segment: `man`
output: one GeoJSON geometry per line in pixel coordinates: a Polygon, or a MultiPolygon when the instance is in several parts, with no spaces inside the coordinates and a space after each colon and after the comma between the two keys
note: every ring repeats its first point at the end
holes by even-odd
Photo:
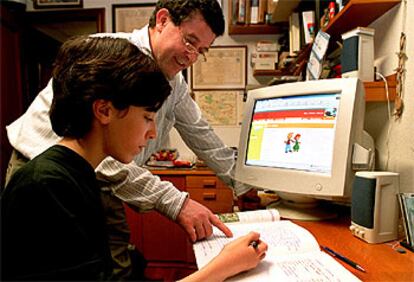
{"type": "MultiPolygon", "coordinates": [[[[237,196],[241,195],[252,189],[232,180],[235,162],[233,150],[225,146],[203,118],[198,107],[188,94],[188,86],[180,72],[188,67],[207,51],[217,36],[223,35],[224,29],[224,19],[222,11],[216,0],[160,0],[157,4],[148,26],[140,30],[135,30],[131,33],[99,34],[95,36],[109,36],[125,38],[146,52],[154,58],[169,81],[172,88],[172,93],[157,114],[157,138],[149,142],[147,147],[135,158],[135,162],[125,165],[107,157],[96,169],[97,176],[102,185],[102,197],[107,214],[112,255],[117,265],[117,276],[128,276],[130,272],[130,259],[127,250],[129,238],[129,231],[126,223],[122,202],[125,202],[141,211],[154,209],[178,223],[187,233],[192,241],[210,236],[214,224],[228,236],[232,236],[230,230],[223,224],[205,207],[189,198],[187,193],[181,192],[168,182],[162,181],[148,171],[140,167],[155,151],[159,150],[167,139],[170,130],[175,127],[186,143],[224,182],[233,187],[237,196]]],[[[58,142],[59,138],[53,133],[47,116],[53,95],[50,81],[48,86],[39,94],[24,115],[7,127],[9,141],[15,150],[7,174],[12,174],[18,166],[19,161],[31,159],[58,142]]]]}

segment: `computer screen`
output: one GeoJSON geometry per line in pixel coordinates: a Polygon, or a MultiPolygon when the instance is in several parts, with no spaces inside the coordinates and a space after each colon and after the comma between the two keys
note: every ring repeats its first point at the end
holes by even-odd
{"type": "Polygon", "coordinates": [[[236,171],[236,179],[256,187],[276,191],[282,198],[287,198],[291,201],[305,203],[304,207],[309,207],[306,203],[314,203],[316,199],[322,199],[349,202],[353,178],[356,170],[369,170],[373,167],[374,147],[372,139],[363,129],[365,108],[364,90],[362,82],[354,78],[344,78],[292,83],[266,87],[250,91],[247,97],[240,137],[239,152],[236,171]]]}

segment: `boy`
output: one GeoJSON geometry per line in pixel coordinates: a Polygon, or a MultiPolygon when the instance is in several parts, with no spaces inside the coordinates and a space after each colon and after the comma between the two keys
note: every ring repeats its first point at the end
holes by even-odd
{"type": "MultiPolygon", "coordinates": [[[[169,83],[152,59],[125,39],[78,37],[63,43],[56,59],[53,72],[53,100],[49,115],[54,132],[63,139],[29,162],[13,175],[1,198],[2,218],[2,280],[111,280],[112,265],[99,190],[94,171],[104,158],[109,156],[123,163],[129,163],[145,147],[148,140],[156,137],[155,113],[161,107],[171,90],[169,83]]],[[[249,246],[249,242],[259,240],[258,233],[251,233],[227,246],[220,256],[202,270],[185,279],[192,281],[202,281],[213,273],[222,280],[241,271],[255,267],[262,258],[267,248],[266,244],[260,243],[257,249],[249,246]]]]}
{"type": "MultiPolygon", "coordinates": [[[[234,180],[235,152],[223,143],[202,115],[201,111],[188,92],[189,88],[181,72],[193,64],[198,57],[203,57],[216,38],[224,34],[225,27],[224,16],[218,0],[158,0],[148,25],[139,30],[135,30],[130,33],[118,33],[96,34],[96,36],[107,36],[125,38],[154,58],[163,73],[169,79],[172,90],[170,95],[157,114],[157,137],[149,142],[147,146],[136,156],[133,163],[125,165],[111,158],[107,158],[97,167],[96,172],[101,185],[111,249],[117,276],[125,279],[131,277],[132,273],[142,272],[139,267],[132,268],[129,250],[134,249],[130,244],[130,235],[125,216],[124,205],[126,203],[138,211],[156,210],[182,227],[193,242],[211,236],[214,225],[228,237],[232,235],[230,230],[206,207],[188,197],[188,193],[177,189],[171,182],[162,181],[142,167],[150,156],[164,147],[169,138],[170,132],[174,127],[191,150],[211,168],[220,179],[230,187],[234,187],[235,195],[245,198],[251,187],[234,180]]],[[[42,90],[24,114],[17,120],[7,127],[7,135],[14,152],[9,164],[6,180],[24,163],[58,142],[59,138],[53,131],[47,116],[53,95],[51,82],[42,90]]],[[[250,205],[257,208],[258,198],[250,205]]]]}

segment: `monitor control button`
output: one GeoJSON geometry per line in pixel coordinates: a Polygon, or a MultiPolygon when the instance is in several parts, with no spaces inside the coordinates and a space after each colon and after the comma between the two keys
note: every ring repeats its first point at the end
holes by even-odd
{"type": "Polygon", "coordinates": [[[323,187],[322,185],[318,183],[318,184],[315,185],[315,189],[318,191],[320,191],[324,188],[323,187]]]}

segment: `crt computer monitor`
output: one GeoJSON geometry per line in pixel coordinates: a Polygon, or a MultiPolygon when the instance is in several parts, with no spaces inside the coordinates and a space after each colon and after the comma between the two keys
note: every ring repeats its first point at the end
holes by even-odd
{"type": "Polygon", "coordinates": [[[349,203],[353,178],[356,170],[368,170],[373,168],[374,146],[372,138],[363,130],[365,107],[365,95],[363,83],[355,78],[340,78],[290,83],[256,89],[248,92],[241,131],[235,179],[258,188],[276,191],[283,201],[276,205],[283,217],[309,220],[333,217],[334,213],[327,212],[316,205],[318,199],[349,203]]]}

